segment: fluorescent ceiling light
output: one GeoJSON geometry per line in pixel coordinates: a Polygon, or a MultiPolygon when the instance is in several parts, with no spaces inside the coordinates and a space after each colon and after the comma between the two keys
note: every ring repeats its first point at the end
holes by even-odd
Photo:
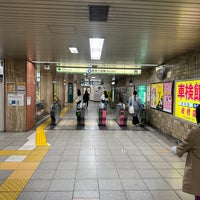
{"type": "Polygon", "coordinates": [[[73,54],[78,54],[78,49],[75,47],[69,47],[70,52],[73,54]]]}
{"type": "Polygon", "coordinates": [[[39,64],[59,64],[59,62],[45,61],[31,61],[32,63],[39,64]]]}
{"type": "Polygon", "coordinates": [[[103,46],[104,40],[103,38],[89,38],[90,45],[90,49],[91,59],[94,60],[100,60],[103,46]]]}

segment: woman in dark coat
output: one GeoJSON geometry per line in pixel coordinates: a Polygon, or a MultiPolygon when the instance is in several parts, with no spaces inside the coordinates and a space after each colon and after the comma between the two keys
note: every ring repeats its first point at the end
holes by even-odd
{"type": "Polygon", "coordinates": [[[187,193],[195,195],[195,200],[200,200],[200,125],[200,104],[196,109],[196,119],[198,126],[198,128],[194,129],[191,130],[189,134],[185,136],[182,142],[177,146],[172,147],[172,152],[180,157],[182,157],[184,153],[188,152],[187,153],[187,157],[186,160],[184,173],[183,180],[182,190],[187,193]]]}
{"type": "Polygon", "coordinates": [[[89,96],[90,96],[87,90],[86,90],[83,96],[83,102],[86,103],[86,109],[88,106],[89,96]]]}

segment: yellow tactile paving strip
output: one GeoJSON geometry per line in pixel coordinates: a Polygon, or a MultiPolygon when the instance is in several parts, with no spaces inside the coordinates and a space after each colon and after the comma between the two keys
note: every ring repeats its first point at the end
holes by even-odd
{"type": "MultiPolygon", "coordinates": [[[[46,137],[45,132],[45,128],[50,124],[51,120],[50,118],[47,120],[36,129],[36,145],[39,146],[43,146],[47,145],[46,137]]],[[[68,104],[70,105],[62,109],[60,116],[61,117],[63,117],[66,112],[73,106],[73,103],[70,103],[72,104],[68,104]]]]}
{"type": "Polygon", "coordinates": [[[0,156],[4,156],[19,155],[27,155],[32,151],[30,150],[19,150],[21,151],[17,150],[1,150],[0,152],[0,156]]]}
{"type": "MultiPolygon", "coordinates": [[[[4,162],[0,163],[0,170],[14,170],[7,179],[3,183],[0,187],[0,200],[16,200],[19,195],[29,180],[32,176],[34,172],[37,168],[41,161],[48,151],[50,147],[48,146],[39,146],[34,149],[28,153],[28,151],[20,150],[13,151],[14,155],[26,155],[26,158],[22,161],[24,162],[4,162]]],[[[0,150],[0,155],[7,155],[11,152],[2,150],[1,152],[0,150]]]]}
{"type": "MultiPolygon", "coordinates": [[[[28,182],[37,168],[40,163],[40,162],[44,157],[50,148],[51,147],[47,144],[45,132],[45,127],[49,125],[50,121],[50,119],[48,119],[36,129],[36,146],[37,147],[32,150],[0,150],[0,156],[26,156],[26,158],[22,161],[24,162],[0,162],[0,170],[13,170],[13,171],[10,175],[0,186],[0,200],[16,200],[25,186],[28,182]]],[[[63,109],[61,113],[62,117],[70,108],[73,104],[70,104],[70,106],[63,109]]]]}
{"type": "Polygon", "coordinates": [[[73,106],[73,103],[70,103],[67,107],[63,108],[61,112],[60,117],[63,117],[66,112],[73,106]]]}

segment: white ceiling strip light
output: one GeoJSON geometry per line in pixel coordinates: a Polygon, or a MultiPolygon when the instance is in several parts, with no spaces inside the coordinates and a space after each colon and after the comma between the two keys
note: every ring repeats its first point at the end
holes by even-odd
{"type": "Polygon", "coordinates": [[[100,60],[103,46],[104,40],[103,38],[89,38],[90,48],[91,59],[94,60],[100,60]]]}

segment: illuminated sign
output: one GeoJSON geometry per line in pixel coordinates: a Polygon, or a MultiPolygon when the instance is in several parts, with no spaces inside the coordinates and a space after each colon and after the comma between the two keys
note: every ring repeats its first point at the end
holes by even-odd
{"type": "Polygon", "coordinates": [[[175,111],[175,115],[176,117],[196,123],[196,108],[199,103],[200,105],[200,80],[190,80],[188,81],[176,81],[176,86],[175,84],[176,92],[175,111]]]}
{"type": "Polygon", "coordinates": [[[99,68],[94,68],[96,69],[88,68],[82,68],[68,67],[64,67],[58,66],[57,68],[57,72],[64,73],[79,73],[84,74],[82,73],[97,74],[116,74],[133,75],[139,75],[143,72],[142,71],[141,69],[115,69],[99,68]]]}
{"type": "Polygon", "coordinates": [[[142,85],[138,86],[138,90],[137,88],[138,93],[138,97],[140,98],[143,105],[146,105],[146,86],[145,85],[142,85]]]}

